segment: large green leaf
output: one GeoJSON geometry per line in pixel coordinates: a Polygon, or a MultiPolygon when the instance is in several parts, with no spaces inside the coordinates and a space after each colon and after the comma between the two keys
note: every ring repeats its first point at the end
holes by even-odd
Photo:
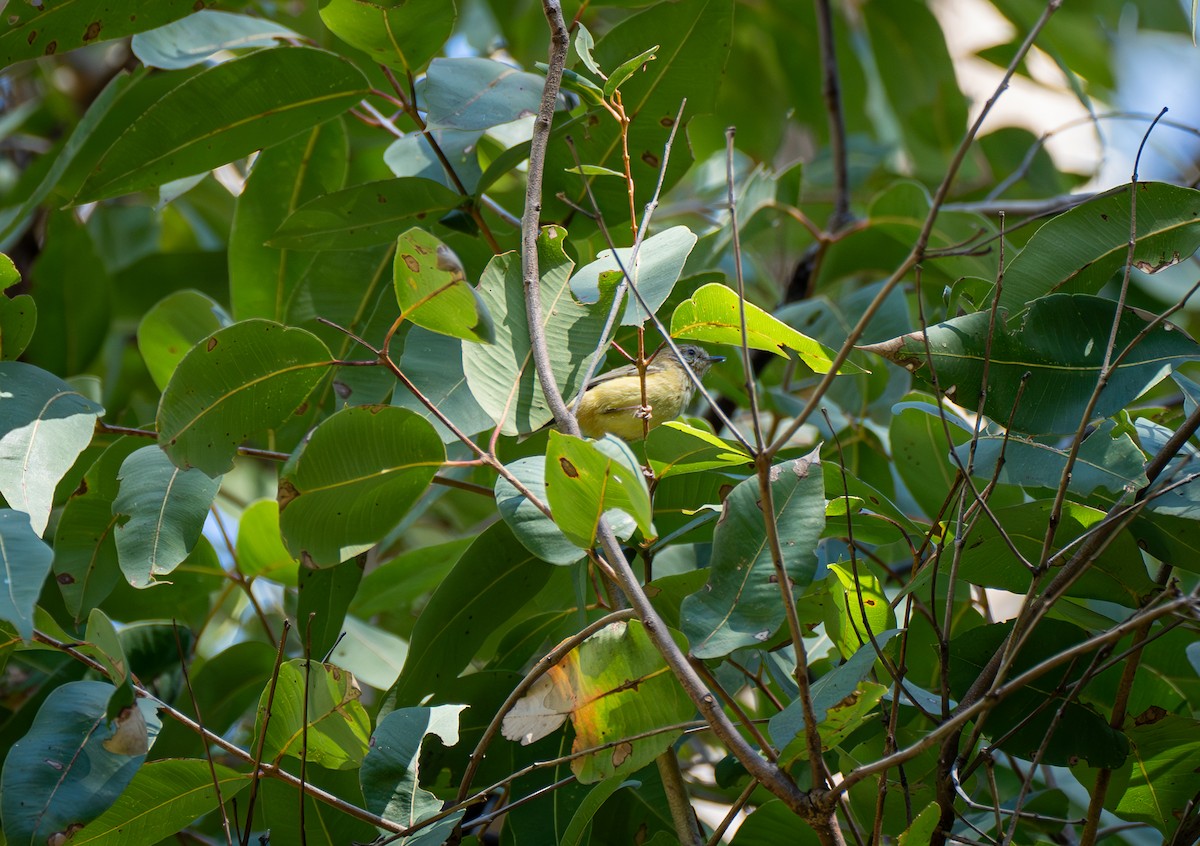
{"type": "Polygon", "coordinates": [[[303,628],[302,636],[311,655],[326,656],[339,642],[339,638],[345,630],[346,613],[363,577],[365,556],[357,556],[338,565],[314,569],[309,567],[300,568],[298,575],[299,594],[296,615],[303,628]]]}
{"type": "Polygon", "coordinates": [[[228,250],[231,302],[234,315],[238,320],[257,317],[286,322],[296,289],[314,258],[311,254],[296,254],[288,250],[265,246],[266,242],[284,220],[302,204],[314,198],[340,189],[345,182],[349,153],[345,125],[339,118],[314,127],[263,151],[258,157],[237,203],[230,232],[228,250]]]}
{"type": "MultiPolygon", "coordinates": [[[[704,658],[724,656],[741,647],[762,644],[771,638],[786,618],[768,543],[758,478],[754,476],[739,483],[723,502],[721,517],[714,532],[710,580],[705,589],[685,598],[680,615],[694,656],[704,658]]],[[[824,481],[816,455],[790,460],[771,467],[770,477],[775,519],[782,548],[783,564],[796,592],[802,592],[812,581],[818,564],[814,553],[825,521],[824,481]]]]}
{"type": "Polygon", "coordinates": [[[120,489],[112,504],[112,512],[119,520],[114,533],[119,563],[126,578],[133,587],[146,587],[175,569],[187,557],[199,538],[210,507],[220,486],[220,477],[211,478],[199,470],[181,470],[156,446],[150,445],[133,452],[122,463],[119,475],[120,489]]]}
{"type": "MultiPolygon", "coordinates": [[[[471,344],[463,348],[463,367],[471,393],[507,436],[534,431],[552,419],[533,364],[528,322],[522,290],[521,263],[519,255],[510,252],[491,259],[477,289],[494,320],[495,336],[493,345],[471,344]]],[[[586,367],[599,345],[606,317],[612,303],[613,287],[608,288],[599,302],[589,306],[578,303],[571,294],[568,279],[573,263],[565,253],[566,230],[556,226],[545,227],[538,241],[543,330],[555,380],[565,398],[574,395],[580,388],[586,367]]]]}
{"type": "Polygon", "coordinates": [[[291,553],[320,567],[338,564],[381,540],[398,522],[422,494],[445,459],[444,445],[432,427],[416,413],[390,406],[369,406],[344,409],[323,422],[290,460],[280,480],[280,526],[291,553]]]}
{"type": "Polygon", "coordinates": [[[141,439],[126,437],[118,440],[105,450],[87,471],[80,486],[71,496],[60,515],[54,536],[54,567],[55,579],[67,610],[79,622],[97,605],[106,598],[121,578],[114,535],[119,520],[112,510],[112,504],[119,491],[118,478],[121,465],[128,456],[142,445],[141,439]]]}
{"type": "Polygon", "coordinates": [[[311,333],[263,320],[248,320],[220,330],[194,346],[180,362],[162,395],[156,419],[161,445],[174,462],[182,468],[197,467],[210,476],[219,476],[230,469],[239,444],[263,430],[283,426],[324,376],[330,362],[328,348],[311,333]]]}
{"type": "MultiPolygon", "coordinates": [[[[459,743],[459,718],[466,705],[439,705],[432,707],[413,707],[396,710],[381,719],[371,738],[371,747],[362,764],[360,778],[367,809],[383,818],[406,827],[411,826],[440,811],[443,801],[421,786],[420,755],[426,736],[436,735],[444,747],[453,747],[459,743]]],[[[420,834],[403,842],[411,844],[427,840],[432,845],[442,843],[466,811],[459,811],[430,826],[420,834]]]]}
{"type": "Polygon", "coordinates": [[[284,755],[299,758],[304,754],[308,761],[329,769],[353,769],[360,765],[367,751],[370,720],[359,700],[361,692],[352,675],[334,665],[300,659],[294,659],[281,664],[270,709],[269,721],[265,720],[269,687],[263,690],[256,719],[256,735],[262,736],[265,721],[264,760],[279,762],[284,755]]]}
{"type": "Polygon", "coordinates": [[[138,326],[137,335],[138,348],[156,386],[161,390],[165,388],[179,362],[194,345],[218,330],[231,325],[232,321],[225,309],[205,294],[192,290],[184,290],[170,294],[146,312],[138,326]]]}
{"type": "Polygon", "coordinates": [[[110,724],[104,712],[115,687],[99,681],[77,681],[55,688],[39,709],[30,730],[9,750],[0,779],[0,811],[6,843],[27,846],[45,846],[58,833],[67,838],[73,826],[82,826],[98,817],[116,801],[143,762],[148,745],[160,727],[155,706],[151,700],[141,700],[120,720],[110,724]],[[129,752],[132,746],[140,746],[141,752],[129,752]]]}
{"type": "Polygon", "coordinates": [[[365,77],[347,61],[331,53],[307,47],[288,47],[254,52],[207,69],[165,94],[131,124],[101,159],[81,189],[76,201],[85,202],[137,191],[208,170],[274,144],[344,112],[368,93],[365,77]]]}
{"type": "Polygon", "coordinates": [[[103,408],[85,397],[59,378],[24,362],[0,362],[0,493],[11,508],[27,513],[34,532],[40,536],[45,531],[53,503],[55,488],[91,440],[97,418],[105,412],[103,408]]]}
{"type": "MultiPolygon", "coordinates": [[[[573,564],[583,556],[583,551],[567,537],[557,523],[539,510],[503,476],[498,476],[495,485],[495,497],[500,514],[523,545],[536,556],[547,562],[560,565],[573,564]]],[[[544,504],[548,504],[545,485],[546,456],[536,455],[522,458],[506,465],[506,469],[544,504]]]]}
{"type": "MultiPolygon", "coordinates": [[[[1075,432],[1097,380],[1116,312],[1116,303],[1097,296],[1057,294],[1034,301],[1020,326],[1012,327],[999,323],[989,343],[990,312],[977,312],[932,326],[924,333],[917,332],[863,348],[914,371],[914,375],[927,381],[930,359],[938,377],[940,388],[962,406],[973,409],[978,405],[985,370],[988,381],[983,411],[990,417],[1016,431],[1039,434],[1075,432]]],[[[1113,372],[1094,409],[1093,418],[1110,416],[1166,376],[1172,365],[1200,356],[1200,345],[1171,324],[1160,324],[1140,341],[1113,372]]],[[[1148,326],[1145,314],[1126,307],[1120,315],[1113,360],[1148,326]]]]}
{"type": "Polygon", "coordinates": [[[298,562],[286,547],[281,536],[279,507],[276,498],[256,502],[246,507],[239,522],[236,540],[236,560],[239,571],[249,578],[266,578],[285,585],[295,586],[298,582],[298,562]]]}
{"type": "MultiPolygon", "coordinates": [[[[739,297],[735,291],[722,283],[711,283],[700,288],[687,300],[677,306],[672,316],[670,328],[673,338],[705,341],[741,347],[742,338],[739,297]]],[[[795,350],[805,364],[816,373],[827,373],[832,363],[833,351],[816,341],[802,334],[756,306],[748,302],[744,304],[746,318],[746,343],[750,348],[768,351],[786,358],[785,348],[795,350]]],[[[847,372],[857,372],[860,368],[845,363],[842,368],[847,372]]]]}
{"type": "Polygon", "coordinates": [[[24,360],[64,377],[81,373],[95,360],[109,331],[113,299],[110,293],[110,278],[98,254],[97,247],[87,230],[69,211],[50,214],[45,235],[55,248],[40,252],[29,274],[38,309],[37,328],[24,353],[24,360]]]}
{"type": "Polygon", "coordinates": [[[646,538],[653,534],[650,495],[636,457],[623,441],[610,435],[597,443],[551,431],[545,465],[545,487],[547,499],[559,529],[582,550],[592,548],[600,520],[608,510],[615,509],[631,515],[646,538]]]}
{"type": "Polygon", "coordinates": [[[186,16],[200,8],[213,4],[211,0],[126,0],[46,0],[35,4],[10,4],[5,8],[6,30],[0,37],[0,65],[9,66],[22,60],[62,53],[102,41],[121,38],[162,25],[186,16]]]}
{"type": "Polygon", "coordinates": [[[467,281],[462,264],[452,250],[434,236],[419,228],[412,228],[398,238],[393,280],[398,303],[404,318],[431,331],[474,342],[491,342],[494,333],[490,314],[476,291],[467,281]]]}
{"type": "Polygon", "coordinates": [[[195,820],[216,809],[218,805],[214,784],[214,767],[222,801],[229,801],[250,783],[249,777],[225,766],[200,759],[176,760],[150,761],[139,769],[115,803],[101,815],[74,834],[69,842],[75,846],[152,846],[186,828],[195,820]]]}
{"type": "MultiPolygon", "coordinates": [[[[684,721],[694,713],[694,707],[676,681],[639,621],[616,622],[595,633],[543,675],[504,717],[502,730],[505,737],[527,745],[556,731],[569,717],[575,729],[574,752],[600,746],[684,721]]],[[[570,766],[582,784],[597,783],[616,775],[636,772],[670,747],[681,731],[674,730],[635,740],[628,740],[573,759],[570,766]]],[[[685,647],[682,636],[672,633],[681,648],[685,647]]]]}
{"type": "MultiPolygon", "coordinates": [[[[471,436],[490,428],[493,424],[490,416],[480,406],[469,389],[463,369],[463,341],[453,337],[429,331],[418,326],[411,329],[405,337],[400,367],[416,389],[465,434],[471,436]]],[[[457,442],[458,438],[411,392],[403,386],[397,386],[392,397],[392,404],[417,412],[431,423],[446,443],[457,442]]]]}
{"type": "Polygon", "coordinates": [[[356,186],[315,198],[301,206],[284,220],[267,242],[272,247],[302,250],[348,250],[391,242],[396,238],[405,222],[428,217],[430,213],[452,209],[463,201],[459,195],[438,182],[418,177],[400,177],[356,186]]]}
{"type": "MultiPolygon", "coordinates": [[[[1014,312],[1029,302],[1052,292],[1097,293],[1127,261],[1130,230],[1130,197],[1128,184],[1092,199],[1044,223],[1005,269],[1000,305],[1014,312]]],[[[1149,273],[1189,258],[1200,245],[1200,191],[1164,183],[1138,182],[1136,205],[1137,239],[1133,260],[1138,269],[1149,273]]]]}
{"type": "MultiPolygon", "coordinates": [[[[636,265],[630,266],[631,248],[618,248],[615,257],[610,249],[601,251],[596,260],[581,268],[571,278],[572,292],[583,302],[595,301],[600,295],[600,276],[607,273],[616,274],[619,282],[622,266],[632,277],[632,281],[652,312],[656,312],[669,296],[698,238],[685,226],[675,226],[646,238],[639,250],[636,265]]],[[[650,317],[631,292],[621,322],[626,325],[641,325],[650,317]]]]}
{"type": "Polygon", "coordinates": [[[331,0],[320,9],[321,18],[330,31],[349,44],[364,51],[376,61],[413,75],[418,74],[429,60],[439,52],[452,31],[456,18],[455,3],[451,0],[414,0],[388,5],[367,0],[331,0]]]}
{"type": "Polygon", "coordinates": [[[1148,711],[1145,722],[1138,720],[1127,730],[1133,767],[1128,786],[1117,802],[1111,802],[1117,795],[1110,795],[1109,808],[1123,819],[1145,822],[1167,835],[1174,831],[1180,819],[1200,788],[1200,776],[1194,763],[1200,752],[1200,740],[1197,735],[1200,723],[1179,715],[1164,714],[1157,718],[1148,711]]]}
{"type": "MultiPolygon", "coordinates": [[[[1094,429],[1080,446],[1069,480],[1068,490],[1081,496],[1088,496],[1099,489],[1114,495],[1145,486],[1146,478],[1143,471],[1145,456],[1126,431],[1117,432],[1115,422],[1106,420],[1094,429]]],[[[1068,453],[1047,444],[1012,436],[987,435],[979,438],[974,458],[976,475],[990,480],[994,474],[999,482],[1033,488],[1055,489],[1060,484],[1068,453]]],[[[968,457],[969,444],[956,449],[964,466],[968,457]]]]}
{"type": "Polygon", "coordinates": [[[930,521],[937,517],[955,483],[958,469],[949,458],[951,448],[970,439],[973,431],[950,409],[941,411],[929,396],[916,394],[894,407],[888,433],[895,470],[930,521]]]}
{"type": "Polygon", "coordinates": [[[241,50],[276,46],[285,40],[301,40],[301,36],[287,27],[267,19],[211,10],[202,10],[184,19],[133,36],[130,49],[145,66],[166,69],[180,69],[207,62],[217,53],[224,50],[241,50]]]}
{"type": "Polygon", "coordinates": [[[0,511],[0,566],[6,588],[0,595],[0,619],[12,624],[24,639],[29,640],[33,635],[34,607],[50,569],[53,552],[33,530],[27,514],[3,507],[0,511]]]}
{"type": "Polygon", "coordinates": [[[844,658],[848,659],[864,647],[870,647],[870,637],[896,626],[895,614],[879,580],[867,570],[866,564],[860,562],[856,568],[843,562],[830,564],[827,580],[830,601],[823,604],[826,632],[844,658]]]}
{"type": "Polygon", "coordinates": [[[540,560],[521,545],[506,524],[498,523],[483,532],[464,554],[424,607],[412,633],[409,652],[401,674],[385,698],[381,713],[387,713],[398,707],[418,704],[425,697],[459,675],[487,638],[521,611],[554,570],[552,566],[540,560]]]}
{"type": "Polygon", "coordinates": [[[520,71],[508,64],[481,57],[437,58],[430,65],[426,78],[417,89],[418,102],[427,113],[427,126],[436,129],[481,130],[512,122],[525,115],[537,113],[540,103],[545,79],[537,75],[520,71]]]}
{"type": "MultiPolygon", "coordinates": [[[[1109,726],[1107,721],[1091,707],[1062,695],[1087,668],[1090,661],[1084,656],[1078,660],[1039,678],[1000,701],[989,713],[986,729],[989,736],[997,739],[999,750],[1023,757],[1031,757],[1041,748],[1043,763],[1062,766],[1083,759],[1092,767],[1120,768],[1129,751],[1129,743],[1125,735],[1109,726]]],[[[1011,622],[984,626],[960,633],[951,640],[950,685],[952,696],[960,699],[1002,645],[1012,626],[1011,622]]],[[[1016,675],[1086,638],[1086,633],[1074,626],[1057,620],[1042,620],[1016,657],[1011,674],[1016,675]]]]}
{"type": "MultiPolygon", "coordinates": [[[[681,142],[691,118],[711,112],[716,102],[732,40],[733,0],[696,0],[688,3],[658,3],[621,21],[600,40],[592,54],[601,68],[610,74],[626,61],[657,45],[656,58],[620,87],[624,111],[634,118],[628,130],[628,154],[636,192],[633,206],[639,211],[651,197],[657,181],[665,147],[684,99],[687,103],[665,175],[664,188],[670,188],[687,170],[693,160],[690,145],[681,142]]],[[[552,217],[568,214],[568,207],[553,199],[561,193],[578,207],[592,209],[582,178],[570,170],[580,163],[624,172],[620,126],[608,113],[597,107],[586,119],[586,127],[570,132],[576,153],[565,141],[554,140],[547,153],[544,195],[552,217]]],[[[587,177],[608,227],[615,231],[632,211],[624,181],[605,176],[587,177]]]]}

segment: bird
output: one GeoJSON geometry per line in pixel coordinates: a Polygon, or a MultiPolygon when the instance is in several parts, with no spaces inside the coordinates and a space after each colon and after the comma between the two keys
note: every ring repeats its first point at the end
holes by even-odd
{"type": "Polygon", "coordinates": [[[678,345],[679,356],[669,346],[657,352],[646,365],[645,403],[643,405],[642,382],[635,364],[625,365],[596,376],[587,385],[579,405],[577,417],[582,434],[591,438],[601,438],[606,434],[612,434],[627,441],[642,440],[647,430],[678,417],[690,402],[695,386],[685,369],[684,363],[692,370],[697,380],[701,380],[714,363],[725,361],[723,356],[710,355],[704,348],[690,344],[678,345]]]}

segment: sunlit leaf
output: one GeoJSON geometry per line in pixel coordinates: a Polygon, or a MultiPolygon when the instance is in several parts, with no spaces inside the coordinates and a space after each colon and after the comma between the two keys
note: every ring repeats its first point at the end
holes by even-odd
{"type": "Polygon", "coordinates": [[[262,735],[265,726],[264,760],[278,761],[285,755],[298,758],[305,753],[308,761],[330,769],[350,769],[359,767],[368,749],[369,719],[359,700],[361,692],[352,675],[334,665],[294,658],[280,666],[268,722],[265,718],[268,690],[264,689],[260,700],[255,729],[257,735],[262,735]]]}
{"type": "Polygon", "coordinates": [[[404,318],[432,331],[475,342],[490,342],[494,334],[491,317],[479,295],[467,280],[461,262],[451,249],[434,236],[421,229],[413,228],[402,234],[398,239],[393,278],[395,293],[404,318]]]}
{"type": "Polygon", "coordinates": [[[611,435],[597,443],[551,431],[545,466],[545,485],[547,498],[558,528],[574,543],[584,550],[593,546],[600,519],[611,509],[619,509],[632,517],[644,535],[652,535],[650,495],[636,459],[627,445],[611,435]]]}

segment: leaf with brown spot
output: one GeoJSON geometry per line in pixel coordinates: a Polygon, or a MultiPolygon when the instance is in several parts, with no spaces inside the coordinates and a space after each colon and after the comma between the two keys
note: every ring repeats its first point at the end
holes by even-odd
{"type": "Polygon", "coordinates": [[[461,262],[451,249],[433,235],[419,228],[413,228],[399,235],[393,269],[393,279],[396,296],[404,319],[431,331],[476,343],[491,343],[494,338],[494,328],[489,310],[467,279],[461,262]],[[436,257],[435,261],[417,259],[419,255],[436,257]]]}

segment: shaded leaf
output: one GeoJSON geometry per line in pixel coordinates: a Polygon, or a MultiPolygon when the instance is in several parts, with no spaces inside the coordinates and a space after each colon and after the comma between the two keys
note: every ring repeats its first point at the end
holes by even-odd
{"type": "Polygon", "coordinates": [[[203,293],[191,289],[170,294],[146,312],[138,326],[137,335],[138,348],[155,384],[160,390],[165,389],[177,365],[193,346],[215,332],[232,324],[232,320],[221,305],[203,293]]]}
{"type": "MultiPolygon", "coordinates": [[[[918,332],[862,348],[908,368],[919,378],[928,381],[927,368],[931,359],[942,390],[962,407],[976,408],[989,353],[991,357],[984,413],[1017,431],[1041,434],[1074,432],[1096,383],[1116,312],[1116,302],[1092,296],[1059,294],[1034,301],[1018,327],[999,324],[989,343],[990,311],[978,312],[931,326],[926,333],[918,332]]],[[[1113,372],[1094,409],[1093,418],[1110,416],[1166,376],[1172,365],[1200,356],[1200,345],[1171,324],[1163,323],[1147,334],[1113,372]]],[[[1127,308],[1121,312],[1113,359],[1147,327],[1147,319],[1142,312],[1127,308]]]]}
{"type": "Polygon", "coordinates": [[[459,195],[437,182],[417,177],[401,177],[357,186],[317,197],[301,206],[284,221],[267,242],[272,247],[302,250],[348,250],[392,242],[405,221],[425,218],[431,213],[454,208],[463,201],[459,195]]]}
{"type": "Polygon", "coordinates": [[[50,569],[54,552],[33,531],[27,514],[6,508],[0,510],[0,562],[5,590],[0,591],[0,619],[11,623],[24,640],[30,640],[33,635],[34,607],[50,569]]]}
{"type": "MultiPolygon", "coordinates": [[[[542,560],[559,565],[573,564],[583,556],[583,551],[566,536],[555,521],[541,512],[503,476],[498,476],[495,486],[495,497],[500,514],[526,549],[542,560]]],[[[544,504],[548,504],[545,485],[546,469],[546,456],[536,455],[522,458],[506,465],[506,469],[544,504]]],[[[624,521],[627,537],[632,528],[632,520],[626,517],[624,521]]]]}
{"type": "MultiPolygon", "coordinates": [[[[405,336],[403,353],[400,363],[401,369],[421,394],[454,423],[457,429],[470,437],[493,426],[492,418],[481,408],[469,389],[463,367],[463,341],[415,326],[405,336]]],[[[402,386],[397,386],[392,399],[393,404],[416,412],[430,422],[445,443],[458,442],[458,436],[448,428],[411,392],[402,386]]]]}
{"type": "Polygon", "coordinates": [[[207,69],[162,96],[132,123],[100,160],[79,192],[78,203],[116,196],[203,172],[275,143],[340,114],[367,94],[366,79],[348,61],[331,53],[307,47],[290,47],[257,51],[207,69]]]}
{"type": "Polygon", "coordinates": [[[134,36],[131,42],[131,51],[145,66],[167,69],[180,69],[203,63],[221,50],[236,50],[275,46],[285,40],[300,40],[301,36],[293,30],[271,20],[226,12],[203,9],[185,18],[134,36]]]}
{"type": "Polygon", "coordinates": [[[490,59],[475,57],[437,58],[430,64],[424,84],[417,87],[418,100],[427,113],[427,124],[431,129],[448,128],[463,130],[481,130],[511,122],[523,116],[537,114],[545,80],[538,75],[520,71],[510,65],[490,59]]]}
{"type": "MultiPolygon", "coordinates": [[[[721,517],[714,532],[710,580],[705,589],[686,598],[681,611],[683,628],[691,645],[691,653],[699,658],[720,657],[740,647],[762,644],[782,625],[785,615],[768,544],[757,476],[741,481],[723,502],[721,517]]],[[[771,467],[770,477],[775,519],[781,541],[784,567],[796,592],[803,591],[811,582],[818,566],[814,552],[824,524],[825,504],[821,466],[815,453],[809,457],[790,460],[771,467]]]]}
{"type": "Polygon", "coordinates": [[[280,524],[284,539],[294,556],[323,567],[338,564],[378,542],[395,526],[427,487],[445,459],[445,448],[433,428],[417,414],[387,405],[346,408],[321,423],[285,466],[280,482],[280,524]],[[354,450],[346,450],[348,442],[356,445],[354,450]]]}

